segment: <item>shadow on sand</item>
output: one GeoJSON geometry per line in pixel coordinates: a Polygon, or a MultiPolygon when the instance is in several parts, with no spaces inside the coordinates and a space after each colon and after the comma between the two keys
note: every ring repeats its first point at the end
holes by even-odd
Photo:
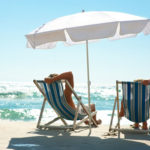
{"type": "Polygon", "coordinates": [[[144,134],[140,133],[128,132],[123,132],[124,136],[125,139],[138,140],[142,140],[149,141],[150,143],[150,135],[148,134],[146,134],[142,133],[144,134]]]}
{"type": "Polygon", "coordinates": [[[98,137],[92,136],[72,136],[70,132],[58,131],[52,131],[54,130],[47,131],[43,131],[37,130],[28,134],[35,134],[36,136],[20,138],[12,138],[9,143],[8,148],[8,149],[19,150],[65,150],[67,149],[72,150],[79,150],[83,149],[90,150],[100,150],[98,149],[105,150],[126,150],[130,149],[135,150],[149,150],[150,148],[150,146],[147,145],[143,143],[132,141],[130,141],[126,139],[122,139],[112,138],[108,137],[107,139],[102,139],[98,137]]]}

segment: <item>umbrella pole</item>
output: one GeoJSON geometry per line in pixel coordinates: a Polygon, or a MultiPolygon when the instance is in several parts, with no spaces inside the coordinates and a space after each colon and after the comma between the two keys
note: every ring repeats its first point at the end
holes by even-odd
{"type": "Polygon", "coordinates": [[[86,58],[87,62],[87,78],[88,92],[88,100],[89,112],[90,116],[89,117],[89,136],[91,133],[91,113],[90,100],[90,85],[91,85],[89,73],[89,60],[88,47],[88,40],[86,40],[86,54],[87,60],[86,58]]]}

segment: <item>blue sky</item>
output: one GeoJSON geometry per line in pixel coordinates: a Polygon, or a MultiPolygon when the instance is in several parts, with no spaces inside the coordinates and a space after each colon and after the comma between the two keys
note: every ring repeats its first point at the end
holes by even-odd
{"type": "MultiPolygon", "coordinates": [[[[52,73],[59,73],[67,71],[72,71],[74,74],[75,82],[80,83],[87,83],[86,72],[86,60],[85,45],[77,45],[69,47],[65,47],[61,42],[55,49],[47,50],[34,50],[26,48],[26,40],[24,35],[30,32],[36,28],[49,21],[58,17],[80,12],[84,9],[86,11],[115,11],[128,13],[144,17],[150,18],[150,1],[148,0],[110,0],[54,0],[56,1],[48,0],[1,0],[0,3],[0,44],[0,81],[27,81],[32,82],[33,79],[42,79],[52,73]]],[[[143,36],[142,34],[134,38],[124,39],[116,41],[102,40],[98,42],[89,44],[90,70],[90,76],[92,83],[101,85],[106,84],[115,84],[115,80],[133,80],[139,78],[143,78],[147,79],[150,78],[149,68],[150,60],[149,58],[150,54],[150,36],[143,36]]]]}

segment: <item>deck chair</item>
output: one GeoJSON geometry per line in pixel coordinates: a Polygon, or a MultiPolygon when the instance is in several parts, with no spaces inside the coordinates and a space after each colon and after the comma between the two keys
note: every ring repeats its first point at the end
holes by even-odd
{"type": "Polygon", "coordinates": [[[124,117],[133,122],[135,122],[139,123],[147,121],[149,119],[150,105],[150,85],[148,85],[146,86],[139,82],[122,82],[116,81],[116,89],[117,95],[115,100],[110,123],[109,130],[110,132],[118,130],[119,134],[118,134],[120,137],[120,131],[129,131],[145,133],[149,133],[150,131],[150,130],[145,130],[121,129],[120,127],[120,123],[121,119],[119,116],[119,84],[123,85],[122,86],[122,96],[124,111],[124,117]],[[115,128],[112,128],[112,125],[114,116],[114,112],[116,107],[116,102],[117,104],[118,122],[115,128]]]}
{"type": "MultiPolygon", "coordinates": [[[[85,121],[89,119],[90,115],[88,111],[85,107],[81,101],[81,97],[78,96],[73,89],[70,84],[67,80],[61,81],[61,80],[53,82],[54,83],[48,84],[44,81],[40,80],[35,80],[33,81],[37,87],[44,97],[44,99],[40,114],[37,125],[37,128],[42,128],[61,129],[69,129],[74,130],[78,127],[85,121]],[[70,107],[67,102],[65,97],[63,87],[63,83],[61,82],[66,82],[72,91],[74,95],[77,100],[78,104],[77,105],[77,109],[75,110],[70,107]],[[41,121],[45,105],[46,102],[48,102],[52,108],[56,113],[58,117],[57,117],[51,121],[43,125],[41,125],[41,121]],[[63,126],[52,126],[53,123],[57,121],[57,120],[61,120],[63,124],[63,126]],[[87,115],[83,114],[85,115],[79,113],[79,106],[83,108],[87,115]],[[72,125],[68,125],[68,123],[64,120],[72,120],[73,122],[73,124],[72,125]]],[[[91,114],[92,121],[97,127],[97,123],[93,120],[93,116],[96,115],[96,112],[94,112],[92,113],[91,114]]]]}

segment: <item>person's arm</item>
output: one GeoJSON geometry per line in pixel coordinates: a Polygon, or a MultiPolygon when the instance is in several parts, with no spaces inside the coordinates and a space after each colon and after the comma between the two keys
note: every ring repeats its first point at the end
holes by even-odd
{"type": "Polygon", "coordinates": [[[68,80],[72,87],[74,87],[73,79],[73,75],[72,72],[67,72],[63,73],[57,76],[52,77],[54,78],[48,78],[50,77],[45,78],[44,81],[49,84],[58,80],[64,80],[62,79],[67,80],[68,80]]]}
{"type": "Polygon", "coordinates": [[[144,80],[143,79],[142,84],[147,85],[149,85],[150,84],[150,80],[144,80]]]}

